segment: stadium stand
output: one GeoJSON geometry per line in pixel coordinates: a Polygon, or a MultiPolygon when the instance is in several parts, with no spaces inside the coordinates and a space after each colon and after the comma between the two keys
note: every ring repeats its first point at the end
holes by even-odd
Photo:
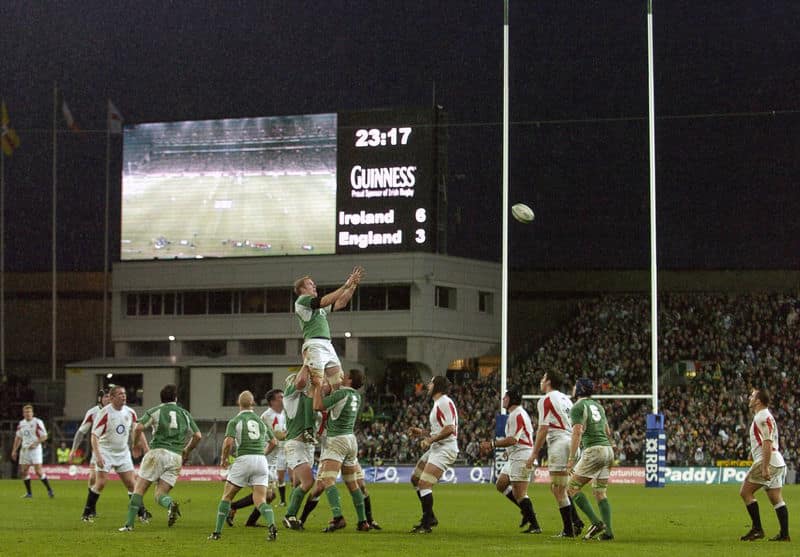
{"type": "MultiPolygon", "coordinates": [[[[719,460],[747,460],[749,456],[747,396],[752,385],[766,385],[774,394],[773,412],[781,426],[781,449],[790,466],[797,462],[800,439],[796,406],[800,396],[800,325],[798,297],[779,293],[727,294],[713,293],[666,294],[660,298],[660,404],[668,434],[667,461],[669,465],[710,465],[719,460]]],[[[513,354],[509,372],[509,384],[520,385],[525,393],[536,394],[541,373],[554,367],[563,370],[570,381],[584,375],[596,378],[603,394],[645,394],[650,392],[650,351],[649,298],[643,295],[619,295],[584,300],[571,320],[539,345],[529,345],[513,354]]],[[[419,452],[403,433],[410,425],[424,421],[428,410],[423,397],[398,392],[396,402],[376,406],[376,421],[363,425],[358,435],[363,458],[408,462],[419,452]]],[[[457,386],[453,396],[462,407],[460,441],[463,461],[480,462],[475,441],[493,436],[493,418],[498,406],[499,377],[495,375],[457,386]]],[[[643,460],[644,416],[651,411],[650,400],[608,400],[606,407],[620,448],[620,464],[641,464],[643,460]]],[[[526,401],[526,407],[534,415],[536,406],[526,401]]]]}

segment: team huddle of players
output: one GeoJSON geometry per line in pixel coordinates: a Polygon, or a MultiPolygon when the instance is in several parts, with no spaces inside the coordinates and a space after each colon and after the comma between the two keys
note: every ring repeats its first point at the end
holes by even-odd
{"type": "MultiPolygon", "coordinates": [[[[286,511],[281,523],[287,528],[300,531],[324,494],[332,515],[324,533],[346,528],[340,495],[335,483],[340,474],[355,508],[358,532],[382,529],[372,517],[371,503],[360,464],[354,427],[361,405],[362,372],[354,369],[345,374],[332,344],[327,314],[347,306],[365,271],[356,266],[341,287],[320,297],[313,279],[307,275],[295,281],[295,309],[303,334],[303,365],[299,372],[287,378],[285,390],[274,389],[267,394],[269,409],[258,416],[252,392],[244,391],[238,395],[239,412],[227,425],[220,458],[226,480],[210,540],[219,540],[224,524],[232,525],[236,511],[251,504],[255,507],[246,524],[253,526],[262,516],[267,525],[267,541],[276,541],[278,528],[271,504],[278,492],[286,511]],[[235,495],[244,487],[252,488],[252,494],[234,502],[235,495]],[[319,467],[314,478],[315,446],[320,445],[319,467]],[[286,502],[286,474],[294,486],[286,502]]],[[[591,523],[582,539],[613,540],[612,514],[607,495],[608,478],[615,458],[611,432],[603,406],[593,398],[594,384],[588,377],[576,380],[572,399],[562,392],[564,377],[556,370],[550,370],[541,377],[536,434],[519,392],[511,388],[502,399],[508,413],[504,436],[486,444],[505,448],[506,460],[495,487],[521,509],[523,533],[538,534],[542,532],[527,491],[541,450],[547,443],[550,486],[563,520],[559,538],[579,538],[585,525],[574,508],[579,508],[591,523]],[[590,481],[600,516],[581,489],[590,481]]],[[[73,452],[90,431],[93,452],[87,498],[82,517],[88,523],[95,519],[96,505],[112,470],[118,473],[130,495],[126,523],[118,530],[133,531],[136,517],[146,523],[152,516],[143,505],[143,496],[154,482],[157,504],[167,510],[169,528],[182,516],[178,503],[170,496],[183,464],[202,437],[192,416],[177,404],[177,386],[168,384],[160,391],[161,404],[145,412],[140,421],[127,404],[125,388],[119,385],[98,394],[98,405],[88,411],[73,444],[73,452]],[[146,453],[136,478],[131,451],[146,453]],[[149,444],[144,432],[148,427],[153,432],[149,444]]],[[[455,403],[448,395],[448,379],[436,375],[426,385],[432,401],[428,428],[411,427],[408,432],[425,449],[411,476],[423,513],[411,533],[428,535],[439,522],[434,510],[433,488],[458,456],[458,414],[455,403]]],[[[777,426],[768,408],[770,395],[763,389],[753,389],[748,403],[755,416],[750,428],[751,450],[754,462],[743,483],[740,493],[752,520],[752,529],[740,539],[748,541],[764,538],[755,492],[764,487],[779,519],[780,531],[772,540],[789,542],[788,511],[781,493],[787,467],[779,451],[777,426]]],[[[53,492],[41,469],[41,444],[48,438],[42,422],[33,416],[33,407],[26,405],[15,437],[12,459],[19,453],[20,474],[25,477],[26,497],[31,498],[29,468],[33,466],[52,498],[53,492]]]]}

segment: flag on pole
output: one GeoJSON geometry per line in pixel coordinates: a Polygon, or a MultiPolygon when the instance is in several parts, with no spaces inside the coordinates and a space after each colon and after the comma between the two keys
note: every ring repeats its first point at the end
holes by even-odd
{"type": "Polygon", "coordinates": [[[108,115],[107,122],[109,133],[114,134],[121,134],[122,132],[123,118],[120,111],[114,105],[111,100],[108,100],[108,115]]]}
{"type": "Polygon", "coordinates": [[[19,138],[14,129],[10,127],[10,122],[5,102],[2,100],[2,113],[0,117],[1,141],[2,145],[2,152],[7,156],[11,156],[14,150],[19,146],[20,142],[19,138]]]}
{"type": "Polygon", "coordinates": [[[77,124],[66,102],[62,100],[62,112],[68,128],[74,132],[81,131],[77,124]]]}

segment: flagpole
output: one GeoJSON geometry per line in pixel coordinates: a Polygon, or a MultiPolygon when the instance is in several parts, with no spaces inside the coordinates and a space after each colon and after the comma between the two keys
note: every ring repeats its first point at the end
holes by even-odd
{"type": "Polygon", "coordinates": [[[104,244],[104,270],[103,293],[102,332],[102,358],[106,359],[107,335],[109,272],[109,215],[110,193],[110,142],[111,136],[110,103],[107,107],[106,154],[105,213],[104,244]]]}
{"type": "Polygon", "coordinates": [[[4,208],[5,178],[4,169],[5,153],[0,149],[0,383],[4,384],[6,380],[5,333],[5,256],[4,233],[4,208]]]}
{"type": "Polygon", "coordinates": [[[57,231],[56,227],[57,205],[57,124],[58,92],[57,83],[54,81],[53,98],[53,149],[52,172],[52,237],[51,241],[52,273],[52,308],[51,343],[52,381],[56,382],[57,356],[57,231]]]}

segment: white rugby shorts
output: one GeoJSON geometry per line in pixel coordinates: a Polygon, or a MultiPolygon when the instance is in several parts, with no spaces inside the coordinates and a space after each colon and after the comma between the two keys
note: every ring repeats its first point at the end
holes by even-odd
{"type": "Polygon", "coordinates": [[[530,482],[531,479],[532,469],[527,467],[527,460],[508,460],[503,466],[500,472],[500,475],[506,475],[511,482],[530,482]]]}
{"type": "Polygon", "coordinates": [[[750,483],[762,485],[767,489],[775,489],[782,488],[785,481],[787,466],[777,467],[769,465],[770,478],[766,479],[762,473],[761,469],[762,461],[757,461],[752,464],[745,478],[750,483]]]}
{"type": "Polygon", "coordinates": [[[299,439],[286,440],[285,447],[286,462],[289,469],[292,470],[296,467],[305,463],[313,467],[314,459],[314,445],[310,443],[306,443],[299,439]]]}
{"type": "Polygon", "coordinates": [[[326,339],[309,339],[302,345],[302,352],[304,360],[304,364],[313,370],[317,370],[322,371],[328,368],[336,366],[341,367],[341,363],[331,342],[326,339]]]}
{"type": "Polygon", "coordinates": [[[287,470],[287,462],[285,448],[283,447],[278,447],[271,452],[267,455],[267,459],[270,466],[276,470],[287,470]]]}
{"type": "Polygon", "coordinates": [[[97,472],[104,472],[109,473],[114,470],[118,473],[124,473],[134,469],[133,463],[130,451],[126,450],[123,452],[115,452],[105,451],[101,449],[100,453],[104,461],[104,467],[101,468],[96,461],[94,465],[97,472]]]}
{"type": "Polygon", "coordinates": [[[357,456],[358,450],[356,437],[352,434],[338,436],[328,437],[325,446],[320,457],[320,461],[327,460],[333,460],[342,463],[343,466],[354,466],[358,463],[357,456]]]}
{"type": "Polygon", "coordinates": [[[236,458],[230,467],[226,479],[227,481],[239,487],[252,486],[269,486],[269,466],[264,455],[243,455],[236,458]]]}
{"type": "Polygon", "coordinates": [[[40,444],[33,448],[25,448],[20,450],[19,455],[19,459],[18,461],[20,466],[41,465],[43,461],[43,453],[41,444],[40,444]]]}
{"type": "Polygon", "coordinates": [[[456,444],[448,444],[434,443],[422,456],[419,461],[431,464],[445,472],[455,461],[458,455],[458,449],[456,444]]]}
{"type": "Polygon", "coordinates": [[[573,471],[573,475],[596,480],[604,480],[608,479],[610,473],[610,469],[613,464],[614,458],[614,452],[611,446],[591,446],[583,450],[582,454],[573,471]]]}
{"type": "Polygon", "coordinates": [[[138,475],[142,478],[151,482],[156,482],[162,480],[171,486],[174,486],[180,474],[182,463],[182,455],[173,452],[163,448],[156,448],[149,451],[144,457],[141,463],[138,475]]]}
{"type": "Polygon", "coordinates": [[[558,439],[551,443],[548,443],[548,449],[547,453],[548,461],[548,470],[552,472],[557,472],[566,471],[570,448],[571,439],[567,437],[562,439],[558,439]]]}

